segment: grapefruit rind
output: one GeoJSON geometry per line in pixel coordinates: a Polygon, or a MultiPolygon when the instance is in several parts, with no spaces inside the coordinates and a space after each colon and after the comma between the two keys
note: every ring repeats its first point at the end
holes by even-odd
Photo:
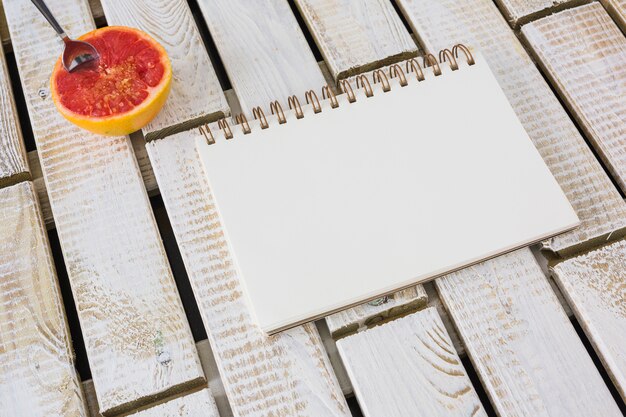
{"type": "Polygon", "coordinates": [[[149,94],[144,101],[127,112],[102,117],[88,116],[77,113],[66,107],[61,102],[55,80],[57,74],[61,71],[65,71],[60,57],[57,61],[50,79],[50,89],[52,98],[62,116],[72,123],[82,128],[97,134],[119,136],[127,135],[144,127],[157,115],[164,105],[167,99],[171,86],[172,73],[170,61],[164,48],[155,40],[147,34],[136,29],[119,26],[109,26],[86,33],[77,39],[82,40],[92,37],[96,32],[100,34],[107,30],[130,31],[148,41],[159,53],[164,69],[164,74],[158,85],[148,89],[149,94]]]}

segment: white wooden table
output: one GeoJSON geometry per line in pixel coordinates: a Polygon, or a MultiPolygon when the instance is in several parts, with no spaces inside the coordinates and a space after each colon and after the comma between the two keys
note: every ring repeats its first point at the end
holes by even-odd
{"type": "Polygon", "coordinates": [[[59,116],[49,96],[48,77],[60,50],[52,31],[28,0],[2,0],[0,70],[0,417],[80,416],[249,417],[551,416],[622,416],[626,410],[626,40],[626,1],[532,0],[303,0],[47,0],[50,7],[73,36],[103,25],[130,25],[148,32],[167,48],[175,75],[168,105],[150,125],[129,137],[101,138],[74,127],[59,116]],[[577,230],[439,279],[268,338],[252,321],[194,145],[198,125],[243,113],[251,118],[255,105],[270,113],[269,103],[276,99],[288,110],[287,98],[295,93],[304,104],[304,91],[341,82],[365,73],[461,43],[481,49],[526,130],[583,222],[577,230]]]}

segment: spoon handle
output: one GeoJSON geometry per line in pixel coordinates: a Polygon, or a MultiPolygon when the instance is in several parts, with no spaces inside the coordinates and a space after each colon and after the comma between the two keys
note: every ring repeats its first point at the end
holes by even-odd
{"type": "Polygon", "coordinates": [[[62,40],[66,41],[68,37],[63,29],[57,21],[43,0],[31,0],[32,2],[38,9],[41,13],[47,20],[62,40]]]}

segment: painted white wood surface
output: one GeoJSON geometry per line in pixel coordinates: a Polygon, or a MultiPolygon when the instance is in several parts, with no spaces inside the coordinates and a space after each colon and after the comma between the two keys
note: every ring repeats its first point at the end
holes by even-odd
{"type": "MultiPolygon", "coordinates": [[[[225,395],[209,344],[208,339],[195,343],[203,370],[208,381],[208,388],[201,389],[200,393],[193,391],[178,397],[164,400],[162,404],[170,403],[179,407],[152,405],[142,408],[151,416],[155,414],[160,417],[158,413],[164,410],[171,410],[172,414],[166,414],[162,417],[182,417],[175,412],[186,412],[183,417],[232,417],[233,415],[225,395]],[[215,407],[211,404],[215,402],[215,407]]],[[[103,417],[98,411],[98,405],[92,379],[81,382],[85,401],[90,417],[103,417]]],[[[137,414],[138,417],[143,417],[143,414],[137,414]]]]}
{"type": "MultiPolygon", "coordinates": [[[[34,150],[27,153],[27,157],[32,181],[36,191],[40,205],[43,218],[47,229],[51,229],[55,228],[54,219],[39,159],[38,151],[34,150]]],[[[130,136],[132,146],[146,191],[151,196],[159,193],[158,186],[145,146],[145,141],[139,132],[130,136]]]]}
{"type": "MultiPolygon", "coordinates": [[[[1,1],[0,4],[0,40],[4,46],[10,46],[10,35],[5,16],[3,12],[3,6],[1,1]]],[[[100,0],[88,0],[91,11],[96,22],[103,22],[104,18],[101,3],[100,5],[100,0]]]]}
{"type": "Polygon", "coordinates": [[[626,35],[626,0],[601,0],[601,2],[612,17],[626,35]]]}
{"type": "Polygon", "coordinates": [[[14,101],[7,67],[2,46],[0,44],[0,188],[25,180],[30,179],[29,171],[26,159],[26,155],[22,139],[14,101]]]}
{"type": "MultiPolygon", "coordinates": [[[[371,69],[415,55],[417,51],[417,47],[390,3],[386,1],[370,0],[363,2],[350,2],[342,0],[304,0],[295,2],[326,60],[320,67],[322,73],[328,84],[334,86],[339,79],[347,76],[366,72],[371,69]],[[330,70],[324,75],[325,68],[330,70]]],[[[386,318],[416,310],[428,301],[423,287],[417,286],[384,298],[327,316],[327,325],[334,338],[355,331],[360,327],[375,323],[386,318]]],[[[319,91],[321,85],[314,89],[319,91]]]]}
{"type": "Polygon", "coordinates": [[[348,0],[296,0],[296,4],[335,79],[342,79],[377,67],[406,59],[417,54],[416,46],[390,2],[386,0],[368,0],[356,2],[348,0]]]}
{"type": "Polygon", "coordinates": [[[435,2],[424,0],[397,0],[425,51],[435,52],[460,42],[480,50],[486,59],[510,102],[535,145],[575,209],[583,224],[577,229],[544,242],[545,247],[563,255],[604,242],[609,238],[616,240],[626,233],[626,204],[598,162],[571,120],[497,8],[491,0],[442,0],[435,2]]]}
{"type": "Polygon", "coordinates": [[[278,100],[286,111],[288,107],[287,98],[292,95],[297,95],[301,103],[306,103],[304,93],[311,89],[318,91],[326,82],[317,67],[317,63],[310,49],[287,1],[283,0],[261,0],[253,2],[238,0],[197,0],[227,73],[241,106],[249,120],[253,120],[252,109],[256,106],[261,106],[266,115],[270,115],[270,102],[278,100]]]}
{"type": "Polygon", "coordinates": [[[86,417],[79,380],[74,367],[73,352],[55,269],[49,247],[46,233],[32,183],[23,182],[0,190],[0,417],[86,417]]]}
{"type": "MultiPolygon", "coordinates": [[[[348,408],[314,325],[302,326],[274,337],[268,337],[254,324],[226,244],[207,181],[196,152],[194,138],[200,133],[194,130],[147,143],[147,148],[168,213],[202,316],[222,380],[233,414],[238,417],[259,416],[349,416],[348,408]]],[[[236,23],[240,29],[230,30],[221,37],[212,32],[223,59],[229,56],[231,82],[240,99],[244,98],[242,105],[248,111],[254,103],[262,103],[269,115],[269,99],[283,94],[285,107],[288,95],[306,90],[306,80],[321,80],[317,64],[303,39],[287,3],[277,2],[257,5],[240,2],[202,5],[212,17],[224,15],[225,23],[236,23]],[[294,21],[280,19],[288,12],[294,21]],[[290,51],[297,51],[296,58],[290,57],[290,51]],[[231,15],[240,12],[248,15],[231,15]],[[307,56],[304,61],[297,56],[307,56]]]]}
{"type": "Polygon", "coordinates": [[[556,417],[621,416],[619,409],[585,348],[558,301],[530,250],[524,249],[449,275],[434,281],[440,296],[455,323],[469,356],[494,407],[500,416],[556,417]]]}
{"type": "Polygon", "coordinates": [[[589,0],[495,0],[504,15],[512,26],[516,27],[536,18],[542,16],[547,15],[560,8],[571,5],[584,2],[589,0]]]}
{"type": "MultiPolygon", "coordinates": [[[[182,396],[167,400],[161,403],[148,408],[144,408],[124,415],[124,417],[226,417],[219,414],[214,400],[209,389],[205,388],[182,396]]],[[[102,417],[97,408],[97,402],[95,396],[95,392],[92,381],[84,381],[82,385],[87,402],[91,406],[89,417],[102,417]]]]}
{"type": "Polygon", "coordinates": [[[575,314],[623,399],[626,401],[626,324],[626,241],[622,240],[613,244],[557,264],[553,269],[553,275],[562,289],[575,314]]]}
{"type": "Polygon", "coordinates": [[[465,348],[450,316],[442,302],[436,290],[434,281],[432,281],[423,285],[428,297],[428,307],[436,309],[439,316],[446,330],[455,350],[460,357],[466,356],[465,348]]]}
{"type": "MultiPolygon", "coordinates": [[[[50,71],[61,49],[52,29],[31,3],[18,0],[3,1],[44,176],[85,341],[88,357],[102,414],[120,412],[202,383],[204,379],[193,341],[128,137],[104,137],[88,133],[70,124],[58,114],[49,95],[48,86],[50,71]]],[[[51,0],[46,2],[71,35],[92,30],[93,24],[86,0],[51,0]]]]}
{"type": "Polygon", "coordinates": [[[186,0],[153,0],[148,2],[140,0],[102,0],[102,5],[108,24],[136,27],[146,32],[156,39],[166,50],[172,66],[173,75],[171,89],[167,102],[159,114],[142,130],[147,141],[162,137],[197,126],[227,112],[227,104],[221,93],[221,88],[186,0]]]}
{"type": "Polygon", "coordinates": [[[357,399],[365,417],[454,417],[487,416],[445,329],[435,309],[427,309],[339,340],[337,346],[352,381],[357,399]]]}
{"type": "Polygon", "coordinates": [[[530,23],[522,27],[522,33],[541,66],[577,120],[622,191],[626,193],[626,38],[614,23],[601,4],[595,2],[590,4],[561,12],[530,23]]]}
{"type": "Polygon", "coordinates": [[[147,147],[159,185],[195,295],[233,413],[236,417],[261,416],[291,416],[298,410],[299,416],[348,416],[348,409],[314,325],[303,326],[270,338],[256,326],[251,316],[225,240],[212,197],[195,149],[194,136],[199,134],[195,130],[148,143],[147,147]]]}
{"type": "Polygon", "coordinates": [[[424,306],[428,303],[428,297],[422,285],[418,285],[398,292],[389,296],[345,310],[339,312],[326,317],[326,322],[333,338],[338,338],[355,332],[360,329],[374,325],[380,321],[407,313],[411,311],[415,311],[424,306]]]}

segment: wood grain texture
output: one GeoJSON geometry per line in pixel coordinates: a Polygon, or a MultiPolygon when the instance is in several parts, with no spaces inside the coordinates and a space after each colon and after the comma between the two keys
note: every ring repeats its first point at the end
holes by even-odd
{"type": "Polygon", "coordinates": [[[566,112],[562,107],[510,28],[491,0],[443,0],[436,2],[425,0],[398,0],[399,5],[425,50],[435,52],[460,42],[479,49],[488,62],[494,74],[520,120],[582,221],[581,226],[570,232],[555,237],[543,243],[545,248],[563,255],[604,242],[609,238],[615,240],[626,234],[626,204],[596,159],[566,112]]]}
{"type": "Polygon", "coordinates": [[[354,387],[356,396],[365,417],[454,417],[487,416],[435,309],[429,308],[424,310],[337,341],[338,348],[354,387]]]}
{"type": "Polygon", "coordinates": [[[556,417],[621,416],[620,411],[556,297],[529,249],[523,249],[468,268],[436,280],[435,284],[442,300],[456,325],[471,360],[499,416],[545,416],[556,417]]]}
{"type": "MultiPolygon", "coordinates": [[[[27,153],[30,174],[37,194],[46,228],[50,230],[55,227],[53,215],[43,175],[40,164],[38,152],[35,150],[27,153]]],[[[140,133],[130,135],[132,146],[146,191],[150,196],[159,194],[158,186],[145,146],[145,141],[140,133]]]]}
{"type": "Polygon", "coordinates": [[[626,34],[626,0],[600,0],[601,2],[617,24],[620,27],[624,34],[626,34]]]}
{"type": "MultiPolygon", "coordinates": [[[[12,50],[10,42],[10,35],[5,16],[3,12],[3,5],[1,0],[0,3],[0,39],[3,45],[4,46],[12,50]]],[[[100,26],[104,25],[104,18],[102,8],[99,0],[88,0],[91,11],[94,18],[96,22],[100,26]]]]}
{"type": "MultiPolygon", "coordinates": [[[[193,392],[180,397],[167,400],[152,407],[132,412],[123,416],[126,417],[226,417],[219,414],[210,390],[205,388],[199,391],[193,392]]],[[[90,380],[83,383],[83,391],[89,405],[91,404],[89,417],[103,417],[98,411],[95,390],[92,381],[90,380]]]]}
{"type": "MultiPolygon", "coordinates": [[[[325,58],[324,65],[320,66],[322,77],[328,79],[323,73],[325,68],[330,69],[332,80],[328,84],[335,85],[339,79],[370,71],[374,68],[380,68],[417,54],[417,47],[389,1],[371,0],[360,2],[351,2],[343,0],[298,0],[296,3],[325,58]]],[[[340,337],[355,331],[360,327],[370,325],[387,318],[417,310],[425,305],[427,301],[426,293],[421,285],[390,296],[337,313],[327,317],[327,325],[333,337],[340,337]]],[[[315,90],[320,91],[321,82],[315,90]]]]}
{"type": "Polygon", "coordinates": [[[74,367],[72,347],[55,270],[33,186],[30,182],[23,182],[0,190],[0,417],[86,417],[79,381],[74,367]]]}
{"type": "Polygon", "coordinates": [[[256,324],[250,314],[236,270],[232,260],[206,178],[195,148],[194,135],[198,135],[197,131],[189,131],[148,143],[147,147],[169,216],[204,323],[233,413],[236,417],[263,416],[349,416],[349,411],[314,325],[302,326],[269,338],[256,324]]]}
{"type": "Polygon", "coordinates": [[[554,12],[566,7],[570,7],[591,1],[589,0],[494,0],[498,5],[509,22],[513,27],[517,27],[527,22],[554,12]]]}
{"type": "Polygon", "coordinates": [[[147,141],[162,137],[194,127],[228,113],[226,101],[221,93],[221,87],[218,81],[186,0],[153,0],[148,2],[141,0],[101,0],[104,12],[109,25],[121,25],[139,28],[152,36],[166,49],[172,66],[173,76],[169,97],[161,112],[142,130],[147,141]]]}
{"type": "Polygon", "coordinates": [[[424,284],[424,288],[428,296],[428,308],[435,308],[445,328],[455,350],[460,357],[465,357],[467,354],[464,346],[448,312],[442,302],[436,289],[433,281],[424,284]]]}
{"type": "Polygon", "coordinates": [[[388,318],[401,315],[411,311],[415,311],[424,306],[428,303],[428,297],[422,285],[418,285],[377,300],[371,303],[366,303],[350,309],[341,311],[326,317],[326,322],[333,338],[338,338],[355,332],[360,329],[374,325],[379,322],[388,318]]]}
{"type": "Polygon", "coordinates": [[[28,166],[26,160],[26,156],[20,130],[18,117],[14,101],[7,67],[2,46],[0,44],[0,188],[26,180],[30,178],[28,166]]]}
{"type": "Polygon", "coordinates": [[[253,2],[225,0],[197,0],[242,109],[246,112],[247,119],[252,120],[252,107],[261,106],[266,115],[270,115],[269,103],[278,99],[284,109],[288,109],[287,98],[296,93],[301,103],[306,103],[304,93],[311,88],[318,92],[325,83],[310,49],[287,1],[281,0],[261,0],[253,2]]]}
{"type": "Polygon", "coordinates": [[[522,33],[541,66],[602,159],[622,191],[626,193],[626,38],[600,4],[594,3],[558,13],[523,26],[522,33]]]}
{"type": "MultiPolygon", "coordinates": [[[[193,341],[147,197],[130,141],[128,137],[104,137],[88,133],[70,124],[57,111],[49,96],[48,82],[50,70],[58,56],[59,46],[52,29],[31,3],[20,0],[6,0],[4,4],[20,75],[47,188],[84,337],[91,370],[102,414],[115,414],[202,383],[204,379],[193,341]]],[[[70,33],[82,33],[94,28],[86,0],[53,0],[46,3],[70,33]]]]}
{"type": "Polygon", "coordinates": [[[623,240],[588,253],[562,262],[553,267],[553,275],[562,289],[576,316],[617,388],[622,398],[626,401],[626,347],[626,241],[623,240]]]}
{"type": "Polygon", "coordinates": [[[356,2],[348,0],[296,0],[296,4],[314,39],[335,79],[340,79],[417,55],[417,47],[390,2],[386,0],[368,0],[356,2]]]}

